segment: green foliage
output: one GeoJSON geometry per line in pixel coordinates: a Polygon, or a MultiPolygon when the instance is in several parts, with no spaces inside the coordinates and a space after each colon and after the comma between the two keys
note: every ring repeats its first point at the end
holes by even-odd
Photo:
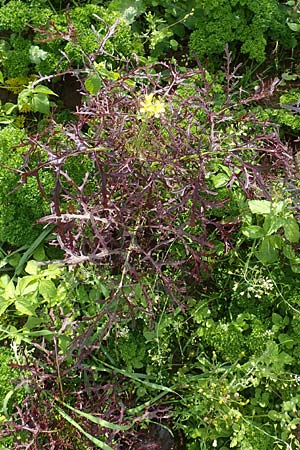
{"type": "Polygon", "coordinates": [[[249,2],[239,1],[233,0],[229,1],[210,2],[203,1],[199,2],[199,11],[195,25],[195,30],[191,33],[190,46],[191,51],[196,53],[201,60],[205,57],[211,58],[214,55],[222,55],[224,50],[225,44],[233,44],[233,49],[241,46],[240,51],[250,56],[250,58],[260,62],[264,61],[266,56],[265,52],[268,41],[274,42],[278,41],[283,47],[290,48],[296,45],[296,41],[292,36],[290,31],[286,24],[286,14],[284,9],[277,0],[266,0],[260,1],[256,0],[249,2]]]}
{"type": "MultiPolygon", "coordinates": [[[[25,150],[24,147],[17,147],[26,137],[24,130],[9,125],[0,131],[0,164],[2,165],[0,177],[0,241],[9,243],[18,246],[31,243],[37,237],[41,230],[41,227],[35,225],[37,219],[47,212],[48,208],[46,201],[42,199],[36,181],[30,177],[24,185],[19,184],[20,178],[16,171],[23,165],[23,160],[22,156],[25,150]]],[[[50,190],[52,183],[52,178],[49,174],[44,173],[43,178],[50,190]]]]}
{"type": "Polygon", "coordinates": [[[248,239],[252,239],[258,242],[256,254],[257,258],[264,264],[275,264],[279,259],[279,252],[282,251],[282,253],[288,260],[294,273],[299,273],[299,266],[300,260],[295,246],[299,241],[300,237],[299,226],[297,221],[289,207],[292,202],[291,198],[274,202],[266,200],[248,200],[248,206],[251,214],[245,210],[244,217],[245,226],[242,228],[242,232],[248,239]],[[262,216],[263,220],[260,219],[262,216]]]}
{"type": "MultiPolygon", "coordinates": [[[[45,6],[41,6],[38,2],[27,2],[12,0],[0,8],[0,31],[9,31],[9,37],[1,41],[0,57],[5,78],[15,77],[21,75],[25,76],[31,73],[49,74],[69,68],[70,64],[74,67],[82,66],[88,55],[96,51],[107,31],[107,27],[113,24],[117,20],[118,15],[99,6],[91,4],[71,8],[67,19],[65,12],[55,12],[45,6]],[[64,39],[63,34],[67,36],[69,24],[70,20],[74,29],[73,35],[64,39]],[[35,31],[33,35],[27,31],[32,27],[42,32],[35,31]],[[61,62],[62,52],[65,56],[61,62]]],[[[126,23],[122,19],[113,36],[106,44],[105,49],[106,53],[105,60],[111,63],[117,58],[123,58],[134,53],[139,54],[143,53],[141,41],[138,36],[134,34],[126,23]]],[[[103,60],[104,56],[98,56],[97,61],[103,60]]]]}
{"type": "Polygon", "coordinates": [[[58,96],[52,90],[45,86],[39,84],[35,86],[30,85],[21,91],[18,96],[17,105],[20,112],[31,112],[29,111],[38,112],[49,116],[50,110],[50,106],[49,95],[58,96]]]}
{"type": "Polygon", "coordinates": [[[225,45],[229,44],[237,57],[239,51],[260,63],[266,59],[266,48],[269,43],[278,44],[284,48],[292,48],[296,46],[297,40],[287,23],[287,18],[295,15],[295,7],[282,5],[278,0],[254,0],[247,2],[240,0],[224,0],[218,1],[194,0],[188,3],[182,0],[176,1],[176,7],[171,0],[156,1],[152,0],[136,1],[129,1],[111,0],[110,7],[113,11],[118,10],[124,19],[133,24],[144,36],[152,56],[159,57],[166,53],[186,45],[188,40],[192,58],[195,52],[201,60],[208,58],[210,62],[215,62],[219,55],[223,55],[225,45]]]}
{"type": "Polygon", "coordinates": [[[24,387],[18,389],[17,384],[20,380],[20,370],[11,367],[11,364],[16,363],[12,350],[2,345],[1,347],[0,364],[0,423],[1,423],[4,416],[1,415],[4,411],[5,415],[11,415],[13,408],[13,403],[21,403],[24,398],[26,394],[24,387]]]}

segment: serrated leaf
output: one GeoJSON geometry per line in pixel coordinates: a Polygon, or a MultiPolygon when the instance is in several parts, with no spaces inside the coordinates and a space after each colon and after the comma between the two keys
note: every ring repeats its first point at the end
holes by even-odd
{"type": "Polygon", "coordinates": [[[264,230],[259,226],[254,225],[250,225],[241,229],[242,232],[247,238],[252,239],[262,238],[265,234],[264,230]]]}
{"type": "Polygon", "coordinates": [[[271,210],[271,202],[266,200],[249,200],[248,203],[248,205],[253,215],[254,214],[262,214],[262,215],[266,214],[270,214],[271,210]]]}
{"type": "Polygon", "coordinates": [[[285,220],[284,229],[284,233],[287,240],[292,243],[298,243],[300,237],[299,226],[295,218],[293,217],[289,217],[285,220]]]}
{"type": "Polygon", "coordinates": [[[101,79],[100,78],[97,74],[93,74],[87,78],[84,84],[86,89],[90,94],[95,95],[98,93],[102,85],[101,79]]]}

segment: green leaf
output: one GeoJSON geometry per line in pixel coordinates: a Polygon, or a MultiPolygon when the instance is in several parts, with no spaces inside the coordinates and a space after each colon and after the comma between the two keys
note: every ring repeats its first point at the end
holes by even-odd
{"type": "Polygon", "coordinates": [[[63,418],[76,428],[85,436],[95,445],[103,450],[114,450],[110,446],[91,435],[87,432],[72,418],[63,410],[59,407],[55,405],[55,408],[63,418]]]}
{"type": "Polygon", "coordinates": [[[287,22],[288,27],[293,31],[295,32],[299,32],[300,30],[300,24],[291,22],[287,22]]]}
{"type": "Polygon", "coordinates": [[[271,235],[275,233],[284,225],[285,221],[286,220],[280,217],[276,216],[275,216],[272,214],[266,216],[264,221],[263,228],[266,235],[271,235]]]}
{"type": "Polygon", "coordinates": [[[250,225],[241,229],[242,232],[247,238],[252,239],[262,238],[265,234],[264,230],[259,226],[254,225],[250,225]]]}
{"type": "Polygon", "coordinates": [[[276,325],[282,324],[283,320],[282,316],[276,313],[272,313],[272,323],[274,324],[278,324],[276,325]]]}
{"type": "Polygon", "coordinates": [[[13,280],[10,280],[10,281],[5,288],[5,290],[4,295],[6,299],[11,299],[15,298],[15,286],[13,280]]]}
{"type": "Polygon", "coordinates": [[[39,284],[39,292],[45,300],[48,300],[55,299],[57,295],[57,290],[55,284],[50,280],[41,280],[39,284]]]}
{"type": "Polygon", "coordinates": [[[265,264],[271,264],[277,261],[278,259],[278,250],[281,246],[281,238],[278,236],[271,235],[273,236],[266,236],[262,241],[260,245],[259,249],[257,253],[257,256],[260,261],[265,264]]]}
{"type": "Polygon", "coordinates": [[[300,237],[299,226],[295,218],[293,217],[289,217],[285,220],[284,229],[284,233],[287,240],[292,243],[298,243],[300,237]]]}
{"type": "Polygon", "coordinates": [[[42,85],[37,85],[37,86],[33,88],[33,92],[35,93],[47,95],[51,95],[58,96],[57,94],[47,87],[42,85]]]}
{"type": "Polygon", "coordinates": [[[35,251],[33,254],[33,256],[34,260],[39,261],[44,261],[46,259],[46,255],[45,250],[43,245],[40,245],[35,251]]]}
{"type": "Polygon", "coordinates": [[[289,259],[292,260],[296,259],[296,254],[294,250],[291,245],[283,245],[282,249],[283,251],[284,256],[289,259]]]}
{"type": "Polygon", "coordinates": [[[291,269],[293,273],[295,273],[299,274],[300,272],[300,263],[298,264],[291,264],[291,269]]]}
{"type": "Polygon", "coordinates": [[[248,203],[248,205],[253,215],[254,214],[262,214],[262,215],[271,213],[271,202],[266,200],[249,200],[248,203]]]}
{"type": "Polygon", "coordinates": [[[43,322],[43,319],[39,317],[31,316],[29,316],[24,326],[24,329],[30,332],[31,329],[33,328],[40,327],[43,322]]]}
{"type": "Polygon", "coordinates": [[[5,274],[0,277],[0,288],[1,288],[5,289],[10,282],[11,278],[10,279],[9,275],[5,274]]]}
{"type": "Polygon", "coordinates": [[[0,316],[4,313],[9,306],[14,302],[12,299],[7,299],[1,296],[0,297],[0,316]]]}
{"type": "Polygon", "coordinates": [[[29,260],[25,268],[25,272],[31,275],[37,275],[38,271],[38,267],[35,261],[33,260],[29,260]]]}
{"type": "Polygon", "coordinates": [[[2,71],[0,71],[0,83],[3,84],[4,84],[4,77],[2,71]]]}
{"type": "Polygon", "coordinates": [[[47,115],[50,113],[50,104],[47,95],[38,93],[40,94],[34,94],[34,95],[31,101],[31,105],[32,111],[41,113],[47,115]]]}
{"type": "Polygon", "coordinates": [[[271,420],[276,421],[277,421],[282,418],[282,414],[281,414],[278,412],[274,410],[270,410],[267,415],[271,420]]]}
{"type": "Polygon", "coordinates": [[[215,188],[217,189],[225,186],[228,182],[230,178],[226,174],[222,173],[218,173],[220,174],[213,175],[210,177],[214,187],[215,188]]]}
{"type": "Polygon", "coordinates": [[[8,115],[12,114],[17,108],[17,105],[13,103],[7,102],[6,104],[5,102],[4,108],[5,114],[8,115]]]}
{"type": "Polygon", "coordinates": [[[90,94],[95,95],[98,93],[102,85],[101,79],[100,78],[97,74],[93,74],[87,78],[84,84],[86,89],[90,94]]]}
{"type": "Polygon", "coordinates": [[[16,295],[21,296],[26,295],[32,293],[36,293],[37,295],[38,290],[38,286],[39,284],[37,279],[36,276],[26,276],[24,277],[19,279],[16,288],[16,295]]]}
{"type": "Polygon", "coordinates": [[[22,297],[24,298],[19,298],[15,303],[16,310],[20,312],[22,314],[30,316],[34,316],[35,314],[35,310],[37,306],[38,305],[33,305],[31,301],[30,301],[28,297],[26,298],[22,297]]]}

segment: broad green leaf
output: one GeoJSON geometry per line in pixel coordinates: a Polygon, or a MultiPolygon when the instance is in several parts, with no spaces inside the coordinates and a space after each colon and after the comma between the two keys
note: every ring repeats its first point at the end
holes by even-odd
{"type": "Polygon", "coordinates": [[[101,79],[100,78],[97,74],[93,74],[87,78],[84,84],[86,89],[90,94],[95,95],[98,93],[102,85],[101,79]]]}
{"type": "Polygon", "coordinates": [[[62,274],[63,268],[57,264],[50,264],[47,269],[46,269],[42,271],[43,276],[49,278],[47,279],[51,279],[56,278],[62,274]]]}
{"type": "Polygon", "coordinates": [[[226,174],[222,173],[218,173],[220,174],[212,175],[210,178],[213,184],[214,188],[218,189],[219,188],[224,187],[228,182],[230,178],[226,174]]]}
{"type": "Polygon", "coordinates": [[[34,94],[33,99],[32,97],[31,103],[32,111],[41,113],[47,115],[50,113],[50,104],[47,95],[38,93],[40,94],[34,94]]]}
{"type": "Polygon", "coordinates": [[[250,209],[253,215],[254,214],[262,214],[262,215],[271,213],[271,207],[272,203],[270,201],[264,200],[249,200],[248,203],[250,209]]]}
{"type": "Polygon", "coordinates": [[[45,250],[43,245],[41,245],[34,251],[33,256],[34,260],[39,261],[44,261],[46,258],[45,250]]]}
{"type": "Polygon", "coordinates": [[[282,249],[285,257],[291,260],[293,260],[297,257],[296,256],[295,252],[291,245],[283,245],[282,249]]]}
{"type": "Polygon", "coordinates": [[[4,82],[4,77],[2,71],[0,71],[0,83],[3,84],[4,82]]]}
{"type": "Polygon", "coordinates": [[[33,328],[40,327],[41,325],[44,321],[42,318],[33,316],[29,316],[24,326],[24,329],[30,332],[31,329],[33,328]]]}
{"type": "Polygon", "coordinates": [[[27,112],[32,110],[32,106],[31,103],[33,95],[33,93],[31,89],[24,89],[19,93],[17,101],[18,109],[19,107],[20,112],[27,112]]]}
{"type": "Polygon", "coordinates": [[[63,410],[59,407],[55,405],[55,408],[63,418],[76,428],[93,443],[97,447],[102,449],[103,450],[114,450],[110,446],[91,435],[87,432],[71,417],[63,410]]]}
{"type": "Polygon", "coordinates": [[[288,27],[293,31],[295,32],[299,32],[300,30],[300,24],[292,22],[287,22],[288,27]]]}
{"type": "Polygon", "coordinates": [[[299,226],[295,218],[293,217],[289,217],[285,220],[284,229],[284,233],[287,240],[292,243],[298,243],[300,237],[299,226]]]}
{"type": "Polygon", "coordinates": [[[99,286],[102,293],[105,298],[107,298],[109,296],[110,292],[107,286],[101,283],[99,283],[99,286]]]}
{"type": "Polygon", "coordinates": [[[15,286],[13,280],[10,280],[10,281],[5,288],[5,290],[4,294],[5,298],[10,299],[16,298],[15,297],[15,286]]]}
{"type": "Polygon", "coordinates": [[[38,293],[38,289],[39,283],[36,276],[26,276],[20,279],[19,279],[18,283],[16,287],[16,295],[19,296],[26,295],[32,293],[38,293]]]}
{"type": "Polygon", "coordinates": [[[259,226],[254,225],[250,225],[245,227],[241,230],[244,235],[250,239],[254,239],[261,238],[266,235],[265,234],[264,230],[259,226]]]}
{"type": "Polygon", "coordinates": [[[274,324],[278,324],[276,325],[282,324],[283,320],[282,316],[276,313],[272,313],[272,323],[274,324]]]}
{"type": "Polygon", "coordinates": [[[10,275],[5,274],[0,277],[0,288],[1,288],[5,289],[10,282],[11,280],[12,279],[8,276],[10,275]]]}
{"type": "Polygon", "coordinates": [[[30,316],[34,316],[35,314],[35,310],[37,306],[37,304],[32,304],[32,303],[28,297],[22,297],[24,298],[19,298],[15,303],[16,310],[22,314],[30,316]]]}
{"type": "Polygon", "coordinates": [[[57,94],[47,87],[42,85],[37,85],[37,86],[33,88],[34,93],[37,93],[47,95],[51,95],[58,96],[57,94]]]}
{"type": "Polygon", "coordinates": [[[279,236],[273,236],[266,236],[262,241],[259,247],[257,254],[258,259],[263,263],[268,264],[275,263],[278,259],[278,248],[280,248],[281,244],[281,240],[279,236]]]}
{"type": "Polygon", "coordinates": [[[142,14],[145,10],[145,7],[144,0],[113,0],[110,6],[114,11],[118,11],[120,14],[123,20],[130,24],[134,22],[135,18],[142,14]]]}
{"type": "Polygon", "coordinates": [[[275,233],[284,225],[285,221],[286,220],[280,217],[276,216],[275,216],[272,214],[266,216],[264,221],[263,228],[266,235],[271,235],[275,233]]]}
{"type": "Polygon", "coordinates": [[[37,275],[38,271],[38,267],[35,261],[33,260],[29,260],[25,268],[25,272],[31,275],[37,275]]]}
{"type": "Polygon", "coordinates": [[[0,297],[0,316],[2,315],[11,304],[13,304],[14,301],[11,299],[7,299],[1,296],[0,297]]]}
{"type": "Polygon", "coordinates": [[[41,280],[39,284],[39,292],[45,300],[48,300],[55,299],[55,298],[57,294],[57,290],[55,284],[50,280],[41,280]]]}

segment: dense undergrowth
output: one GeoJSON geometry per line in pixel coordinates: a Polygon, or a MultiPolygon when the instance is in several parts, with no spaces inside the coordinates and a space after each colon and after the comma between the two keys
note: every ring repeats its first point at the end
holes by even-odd
{"type": "Polygon", "coordinates": [[[116,449],[259,450],[300,448],[299,297],[300,293],[299,220],[299,73],[291,48],[296,47],[300,25],[297,2],[263,1],[192,2],[146,1],[80,2],[11,0],[0,2],[1,113],[0,118],[0,340],[0,449],[116,449]],[[268,77],[254,76],[270,48],[272,54],[263,65],[268,77]]]}

